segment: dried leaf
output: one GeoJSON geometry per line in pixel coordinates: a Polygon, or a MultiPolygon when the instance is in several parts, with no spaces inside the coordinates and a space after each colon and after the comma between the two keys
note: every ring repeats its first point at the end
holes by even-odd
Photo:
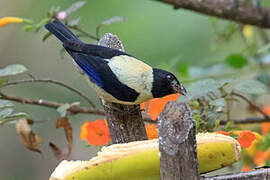
{"type": "Polygon", "coordinates": [[[27,119],[27,123],[30,125],[33,125],[34,124],[34,120],[30,119],[27,119]]]}
{"type": "Polygon", "coordinates": [[[66,138],[68,142],[68,155],[70,154],[72,146],[73,141],[72,134],[72,127],[68,118],[66,117],[60,117],[59,119],[58,117],[56,124],[56,128],[58,128],[63,127],[64,129],[66,138]]]}
{"type": "Polygon", "coordinates": [[[61,161],[66,158],[67,155],[68,154],[64,152],[53,143],[51,142],[49,142],[49,146],[53,152],[55,157],[58,161],[61,161]]]}
{"type": "Polygon", "coordinates": [[[16,124],[16,130],[21,140],[26,148],[32,151],[37,152],[41,154],[41,152],[39,148],[38,149],[38,145],[41,141],[41,138],[34,133],[33,132],[26,119],[20,119],[16,124]]]}
{"type": "Polygon", "coordinates": [[[53,34],[49,32],[47,33],[43,36],[42,41],[44,42],[53,34]]]}

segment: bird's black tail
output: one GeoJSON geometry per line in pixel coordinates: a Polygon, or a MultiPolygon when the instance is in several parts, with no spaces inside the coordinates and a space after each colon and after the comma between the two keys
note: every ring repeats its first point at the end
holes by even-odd
{"type": "Polygon", "coordinates": [[[62,23],[58,20],[54,20],[54,21],[49,23],[45,25],[46,29],[47,29],[53,34],[60,40],[63,42],[68,41],[66,40],[76,41],[80,41],[75,34],[74,34],[62,23]]]}

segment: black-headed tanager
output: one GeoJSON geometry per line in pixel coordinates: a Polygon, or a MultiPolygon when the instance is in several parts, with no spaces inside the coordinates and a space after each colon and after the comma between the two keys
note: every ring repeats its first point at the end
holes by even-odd
{"type": "Polygon", "coordinates": [[[87,76],[87,79],[98,95],[106,101],[120,104],[133,105],[141,103],[151,99],[165,96],[170,94],[179,93],[184,95],[186,94],[186,90],[173,74],[164,70],[153,68],[141,61],[137,59],[133,56],[121,51],[114,49],[102,46],[84,43],[77,38],[65,25],[58,20],[55,20],[45,25],[46,28],[60,40],[61,40],[65,49],[72,57],[75,62],[87,76]]]}

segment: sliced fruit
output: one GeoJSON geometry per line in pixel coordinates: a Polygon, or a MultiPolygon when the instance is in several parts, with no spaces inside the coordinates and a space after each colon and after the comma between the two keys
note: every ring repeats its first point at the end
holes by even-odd
{"type": "MultiPolygon", "coordinates": [[[[139,141],[121,144],[117,144],[102,148],[101,152],[98,152],[98,155],[89,161],[62,161],[51,175],[50,180],[117,180],[123,180],[127,179],[132,180],[156,180],[160,179],[160,165],[158,147],[158,139],[152,139],[154,140],[139,141]]],[[[241,148],[239,143],[231,137],[214,133],[205,133],[196,135],[199,167],[199,171],[202,173],[218,169],[236,162],[240,157],[241,148]]]]}

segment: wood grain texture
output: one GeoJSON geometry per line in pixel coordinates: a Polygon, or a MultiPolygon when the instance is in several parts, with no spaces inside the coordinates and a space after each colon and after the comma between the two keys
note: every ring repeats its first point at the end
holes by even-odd
{"type": "Polygon", "coordinates": [[[158,119],[159,127],[159,148],[161,155],[160,164],[161,180],[177,180],[181,179],[186,180],[194,180],[199,179],[198,165],[197,156],[197,149],[195,127],[195,122],[192,116],[191,110],[187,104],[180,103],[174,102],[169,102],[166,106],[163,111],[160,115],[158,119]]]}

